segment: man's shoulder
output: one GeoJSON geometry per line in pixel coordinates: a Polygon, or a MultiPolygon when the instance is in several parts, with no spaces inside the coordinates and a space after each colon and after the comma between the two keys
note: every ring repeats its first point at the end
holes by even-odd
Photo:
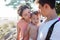
{"type": "MultiPolygon", "coordinates": [[[[48,28],[58,19],[53,19],[55,20],[51,20],[47,22],[42,23],[39,28],[41,29],[42,28],[48,28]]],[[[60,25],[60,22],[59,22],[55,25],[60,25]]]]}
{"type": "Polygon", "coordinates": [[[56,22],[54,26],[60,26],[60,21],[58,17],[57,20],[55,21],[56,22]],[[57,23],[56,21],[58,21],[57,23]],[[59,21],[58,20],[59,20],[59,21]]]}
{"type": "Polygon", "coordinates": [[[55,26],[60,26],[60,21],[56,23],[55,26]]]}

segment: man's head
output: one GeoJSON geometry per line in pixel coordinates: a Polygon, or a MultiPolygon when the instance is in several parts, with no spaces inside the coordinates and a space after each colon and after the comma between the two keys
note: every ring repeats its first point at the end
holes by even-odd
{"type": "Polygon", "coordinates": [[[40,0],[37,2],[43,6],[46,4],[48,4],[49,5],[51,9],[55,8],[55,0],[40,0]]]}
{"type": "Polygon", "coordinates": [[[49,15],[51,11],[55,9],[55,0],[38,0],[37,2],[39,5],[39,9],[41,9],[41,12],[43,16],[48,16],[49,15]]]}

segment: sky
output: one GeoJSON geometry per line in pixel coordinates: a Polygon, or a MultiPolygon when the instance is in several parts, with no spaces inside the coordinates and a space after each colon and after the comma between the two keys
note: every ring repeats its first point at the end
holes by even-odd
{"type": "Polygon", "coordinates": [[[12,6],[8,7],[4,5],[10,2],[10,0],[9,0],[6,2],[3,1],[5,0],[0,0],[0,19],[4,19],[15,20],[16,18],[16,21],[18,16],[17,13],[17,8],[16,10],[11,7],[12,6]]]}

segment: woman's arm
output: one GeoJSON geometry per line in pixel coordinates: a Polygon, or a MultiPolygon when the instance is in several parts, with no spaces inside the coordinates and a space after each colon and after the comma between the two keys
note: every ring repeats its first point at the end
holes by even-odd
{"type": "Polygon", "coordinates": [[[29,35],[29,30],[30,28],[31,27],[27,26],[27,29],[24,33],[24,38],[28,33],[29,35]]]}
{"type": "Polygon", "coordinates": [[[19,22],[17,25],[17,40],[19,40],[20,33],[19,22]]]}

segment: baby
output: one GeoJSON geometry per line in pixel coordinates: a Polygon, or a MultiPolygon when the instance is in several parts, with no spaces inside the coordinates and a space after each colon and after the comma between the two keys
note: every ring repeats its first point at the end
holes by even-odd
{"type": "Polygon", "coordinates": [[[37,40],[38,29],[39,25],[39,13],[36,11],[32,13],[31,16],[31,23],[29,24],[27,29],[29,34],[29,40],[37,40]]]}

